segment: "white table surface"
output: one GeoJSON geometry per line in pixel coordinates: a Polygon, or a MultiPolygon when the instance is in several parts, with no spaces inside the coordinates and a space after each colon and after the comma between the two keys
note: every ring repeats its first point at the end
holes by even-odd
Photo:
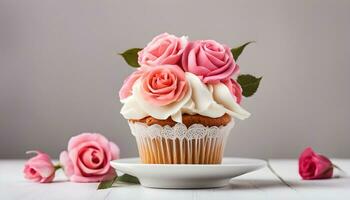
{"type": "MultiPolygon", "coordinates": [[[[92,199],[96,200],[109,199],[121,200],[126,199],[148,199],[153,200],[157,199],[182,200],[191,199],[195,200],[204,199],[213,199],[217,200],[224,199],[315,199],[342,199],[350,200],[350,179],[346,174],[339,178],[324,180],[302,181],[298,175],[297,160],[269,160],[271,167],[287,182],[290,187],[284,184],[267,168],[263,169],[232,179],[230,185],[224,188],[210,189],[188,189],[184,190],[176,189],[157,189],[147,188],[137,185],[118,187],[102,190],[96,190],[97,183],[76,183],[68,182],[61,170],[56,175],[55,183],[45,184],[35,183],[24,179],[22,171],[25,160],[0,160],[0,200],[23,199],[33,199],[37,200],[60,199],[68,200],[73,199],[79,199],[83,200],[92,199]]],[[[332,159],[333,162],[344,170],[348,174],[350,174],[350,159],[332,159]]]]}

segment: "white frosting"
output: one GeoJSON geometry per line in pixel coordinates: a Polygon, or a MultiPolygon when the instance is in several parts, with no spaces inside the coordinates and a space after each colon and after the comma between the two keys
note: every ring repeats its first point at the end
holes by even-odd
{"type": "Polygon", "coordinates": [[[186,113],[189,114],[198,114],[214,118],[221,117],[226,113],[234,117],[241,119],[245,119],[249,117],[250,113],[243,109],[236,101],[226,86],[222,83],[205,85],[196,75],[186,72],[186,78],[190,85],[189,90],[185,96],[180,101],[164,106],[156,106],[146,101],[142,96],[140,92],[141,81],[137,79],[132,89],[132,95],[121,101],[124,104],[121,110],[121,114],[127,119],[141,119],[147,116],[151,116],[157,119],[166,119],[170,116],[175,121],[181,123],[182,121],[182,114],[186,113]]]}
{"type": "Polygon", "coordinates": [[[134,84],[132,88],[132,95],[121,101],[124,105],[121,110],[121,114],[127,119],[141,119],[147,116],[151,116],[157,119],[166,119],[170,116],[174,121],[178,122],[182,122],[182,117],[181,108],[190,100],[192,92],[191,86],[185,96],[179,101],[163,106],[159,106],[152,104],[145,100],[141,94],[141,81],[139,78],[134,84]]]}
{"type": "Polygon", "coordinates": [[[188,36],[183,36],[179,39],[181,39],[181,44],[184,48],[187,44],[188,42],[188,36]]]}

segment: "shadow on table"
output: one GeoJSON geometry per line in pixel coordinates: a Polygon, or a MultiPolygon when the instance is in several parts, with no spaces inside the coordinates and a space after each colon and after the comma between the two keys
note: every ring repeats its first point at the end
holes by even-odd
{"type": "Polygon", "coordinates": [[[246,180],[248,179],[232,179],[229,185],[220,189],[229,190],[227,189],[234,190],[251,190],[262,189],[277,188],[275,189],[282,188],[299,189],[303,188],[307,189],[308,188],[326,188],[344,188],[348,187],[348,183],[350,182],[350,177],[339,177],[337,178],[317,180],[303,180],[299,179],[291,180],[285,180],[288,185],[286,185],[279,180],[271,179],[260,179],[256,180],[252,179],[246,180]]]}
{"type": "Polygon", "coordinates": [[[335,178],[329,179],[307,180],[288,180],[287,182],[292,188],[296,189],[300,189],[305,188],[305,189],[312,188],[322,188],[327,189],[338,188],[336,189],[347,188],[348,190],[348,185],[350,181],[350,177],[339,177],[335,178]]]}
{"type": "Polygon", "coordinates": [[[273,179],[267,179],[249,180],[243,179],[245,180],[235,179],[234,179],[230,181],[230,185],[227,186],[221,189],[242,190],[253,190],[265,188],[267,189],[270,188],[285,188],[286,186],[282,183],[273,179]]]}

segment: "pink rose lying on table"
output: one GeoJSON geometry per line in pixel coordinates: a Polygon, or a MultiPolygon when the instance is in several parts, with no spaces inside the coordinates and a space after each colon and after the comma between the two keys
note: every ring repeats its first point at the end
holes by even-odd
{"type": "Polygon", "coordinates": [[[182,58],[182,66],[185,72],[190,72],[196,75],[205,83],[217,83],[223,80],[229,79],[233,75],[239,73],[239,66],[236,64],[232,54],[229,47],[225,45],[220,44],[213,40],[203,40],[199,41],[195,41],[189,43],[184,51],[182,58]]]}
{"type": "Polygon", "coordinates": [[[43,183],[47,183],[52,182],[55,176],[55,167],[53,163],[51,162],[51,158],[46,154],[39,151],[28,151],[28,153],[36,153],[37,155],[28,160],[25,164],[23,172],[24,172],[25,176],[25,178],[33,181],[43,183]]]}
{"type": "Polygon", "coordinates": [[[104,136],[98,133],[83,133],[73,137],[69,141],[68,146],[68,150],[61,152],[60,157],[60,163],[65,173],[71,181],[76,182],[97,182],[105,180],[109,180],[113,179],[116,175],[115,171],[110,165],[109,161],[119,158],[119,149],[117,145],[112,142],[108,141],[104,136]]]}
{"type": "Polygon", "coordinates": [[[315,152],[314,152],[312,148],[308,147],[302,153],[299,158],[299,173],[302,178],[306,180],[317,179],[324,179],[331,178],[333,175],[333,168],[334,166],[330,160],[326,157],[315,152]]]}
{"type": "Polygon", "coordinates": [[[173,35],[167,33],[163,33],[155,37],[142,51],[138,52],[138,62],[142,67],[142,65],[147,66],[155,66],[163,64],[177,64],[180,60],[183,52],[188,42],[187,37],[183,37],[179,38],[173,35]]]}

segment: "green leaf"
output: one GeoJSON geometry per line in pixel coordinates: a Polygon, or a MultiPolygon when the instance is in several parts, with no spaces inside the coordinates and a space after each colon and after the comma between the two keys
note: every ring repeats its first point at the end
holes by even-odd
{"type": "Polygon", "coordinates": [[[123,174],[122,176],[118,177],[117,182],[131,183],[136,184],[140,184],[140,183],[137,177],[127,174],[123,174]]]}
{"type": "Polygon", "coordinates": [[[248,74],[243,74],[245,75],[239,75],[237,79],[237,81],[241,86],[243,91],[242,92],[243,96],[246,97],[252,96],[257,90],[259,86],[260,82],[262,78],[263,77],[260,77],[258,78],[248,74]]]}
{"type": "Polygon", "coordinates": [[[101,181],[98,186],[97,190],[103,189],[107,189],[111,187],[112,187],[113,183],[115,182],[118,177],[119,176],[115,176],[112,180],[105,181],[101,181]]]}
{"type": "Polygon", "coordinates": [[[103,181],[99,184],[97,189],[106,189],[111,188],[114,184],[118,184],[116,185],[121,186],[129,184],[140,184],[138,178],[128,174],[124,174],[121,176],[116,176],[111,180],[107,181],[103,181]]]}
{"type": "Polygon", "coordinates": [[[253,43],[256,41],[252,41],[248,42],[238,47],[234,48],[231,49],[231,51],[233,55],[235,61],[239,60],[238,59],[238,58],[243,51],[246,46],[251,43],[253,43]]]}
{"type": "Polygon", "coordinates": [[[140,67],[139,63],[138,62],[138,52],[142,50],[141,48],[132,48],[130,49],[129,49],[124,52],[119,54],[120,55],[122,56],[127,63],[129,65],[133,67],[140,67]]]}

